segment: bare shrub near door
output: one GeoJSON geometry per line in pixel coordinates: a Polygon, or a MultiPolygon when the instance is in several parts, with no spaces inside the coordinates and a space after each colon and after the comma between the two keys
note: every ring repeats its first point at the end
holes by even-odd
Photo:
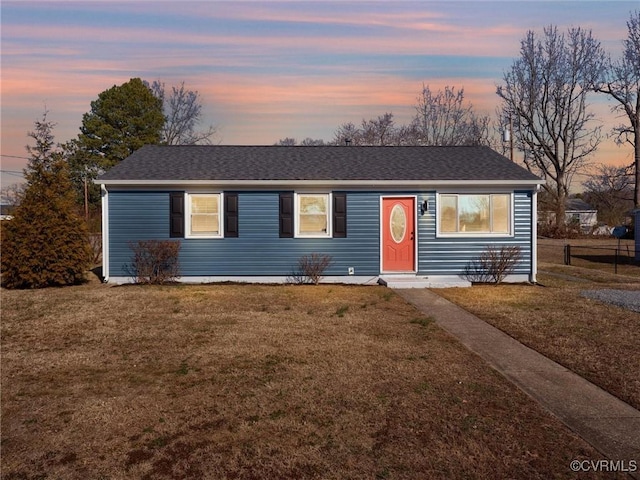
{"type": "Polygon", "coordinates": [[[301,256],[298,260],[297,267],[289,278],[288,280],[292,283],[299,284],[312,284],[317,285],[323,277],[325,271],[333,262],[332,258],[329,254],[311,253],[311,254],[301,256]]]}
{"type": "Polygon", "coordinates": [[[517,264],[521,258],[521,250],[519,246],[503,246],[499,248],[494,246],[488,246],[478,259],[473,260],[468,263],[464,270],[463,277],[469,281],[475,283],[493,283],[498,284],[502,282],[506,276],[513,272],[517,264]]]}

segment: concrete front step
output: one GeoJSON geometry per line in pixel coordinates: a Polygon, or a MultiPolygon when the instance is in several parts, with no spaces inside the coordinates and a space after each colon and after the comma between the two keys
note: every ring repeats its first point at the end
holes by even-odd
{"type": "Polygon", "coordinates": [[[380,275],[377,283],[392,288],[439,288],[462,287],[470,287],[472,283],[458,276],[422,276],[410,274],[408,275],[380,275]]]}

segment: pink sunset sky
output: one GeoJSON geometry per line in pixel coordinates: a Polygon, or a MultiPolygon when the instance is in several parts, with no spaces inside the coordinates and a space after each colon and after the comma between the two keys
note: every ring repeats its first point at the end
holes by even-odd
{"type": "MultiPolygon", "coordinates": [[[[263,2],[225,1],[173,2],[129,1],[57,2],[3,1],[1,5],[1,123],[2,187],[21,180],[19,173],[26,164],[26,155],[27,133],[47,108],[58,143],[77,137],[83,116],[99,93],[134,77],[176,85],[181,82],[200,93],[204,107],[204,123],[218,125],[221,144],[272,144],[285,137],[331,140],[338,125],[392,112],[398,123],[408,123],[414,114],[414,104],[423,84],[436,90],[448,85],[465,89],[465,96],[477,112],[493,116],[499,101],[495,91],[504,73],[519,55],[520,41],[529,29],[539,32],[551,23],[563,30],[574,25],[590,29],[610,55],[619,56],[630,12],[639,6],[636,1],[528,2],[505,1],[335,2],[263,2]]],[[[597,163],[631,163],[632,153],[629,147],[618,147],[609,138],[592,159],[597,163]]],[[[607,133],[616,121],[606,97],[592,97],[592,108],[607,133]]]]}

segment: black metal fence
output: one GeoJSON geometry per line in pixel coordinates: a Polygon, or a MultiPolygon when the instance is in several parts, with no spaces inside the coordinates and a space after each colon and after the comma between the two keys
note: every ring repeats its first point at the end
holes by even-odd
{"type": "Polygon", "coordinates": [[[576,245],[564,244],[564,264],[568,265],[596,267],[600,265],[613,267],[614,273],[618,274],[623,265],[626,271],[627,266],[637,266],[640,264],[635,259],[635,248],[627,244],[611,246],[576,245]]]}

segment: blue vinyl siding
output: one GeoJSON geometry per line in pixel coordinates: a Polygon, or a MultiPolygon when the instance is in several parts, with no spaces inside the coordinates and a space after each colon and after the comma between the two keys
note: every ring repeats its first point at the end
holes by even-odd
{"type": "Polygon", "coordinates": [[[513,274],[529,274],[531,270],[531,220],[532,216],[531,207],[532,203],[531,192],[523,191],[516,191],[514,195],[514,236],[506,238],[489,238],[473,237],[459,238],[436,238],[436,215],[435,206],[436,192],[432,192],[419,196],[420,202],[428,199],[431,205],[431,211],[424,215],[418,217],[418,270],[420,274],[429,275],[458,275],[463,273],[465,266],[471,261],[478,258],[488,245],[501,246],[520,246],[522,257],[513,274]]]}
{"type": "MultiPolygon", "coordinates": [[[[239,237],[219,239],[181,239],[180,263],[182,276],[290,275],[300,256],[314,252],[330,254],[334,260],[332,266],[326,271],[326,275],[347,275],[349,267],[355,267],[355,275],[378,275],[379,268],[379,193],[349,193],[347,197],[347,238],[304,239],[296,238],[279,238],[278,205],[278,192],[240,192],[238,196],[239,206],[239,237]]],[[[126,265],[132,260],[129,242],[147,239],[169,240],[169,192],[150,192],[114,191],[109,193],[109,224],[110,236],[109,267],[111,276],[127,276],[126,265]]]]}
{"type": "MultiPolygon", "coordinates": [[[[354,267],[356,275],[378,275],[380,271],[380,199],[382,192],[347,192],[347,238],[279,238],[278,191],[238,192],[239,212],[239,237],[218,239],[181,239],[180,263],[182,276],[286,276],[291,274],[300,256],[314,252],[332,255],[333,262],[326,275],[347,275],[349,267],[354,267]]],[[[523,257],[514,274],[529,274],[531,270],[531,191],[516,191],[514,197],[514,236],[507,238],[436,238],[435,191],[418,193],[403,192],[409,195],[417,195],[418,218],[418,273],[425,275],[460,275],[469,261],[477,258],[488,245],[518,245],[522,250],[523,257]],[[423,200],[430,200],[430,211],[422,215],[418,211],[423,200]]],[[[169,191],[109,191],[109,264],[110,276],[127,277],[126,265],[131,262],[130,242],[149,239],[169,240],[169,191]]],[[[401,195],[398,191],[389,195],[401,195]]]]}

